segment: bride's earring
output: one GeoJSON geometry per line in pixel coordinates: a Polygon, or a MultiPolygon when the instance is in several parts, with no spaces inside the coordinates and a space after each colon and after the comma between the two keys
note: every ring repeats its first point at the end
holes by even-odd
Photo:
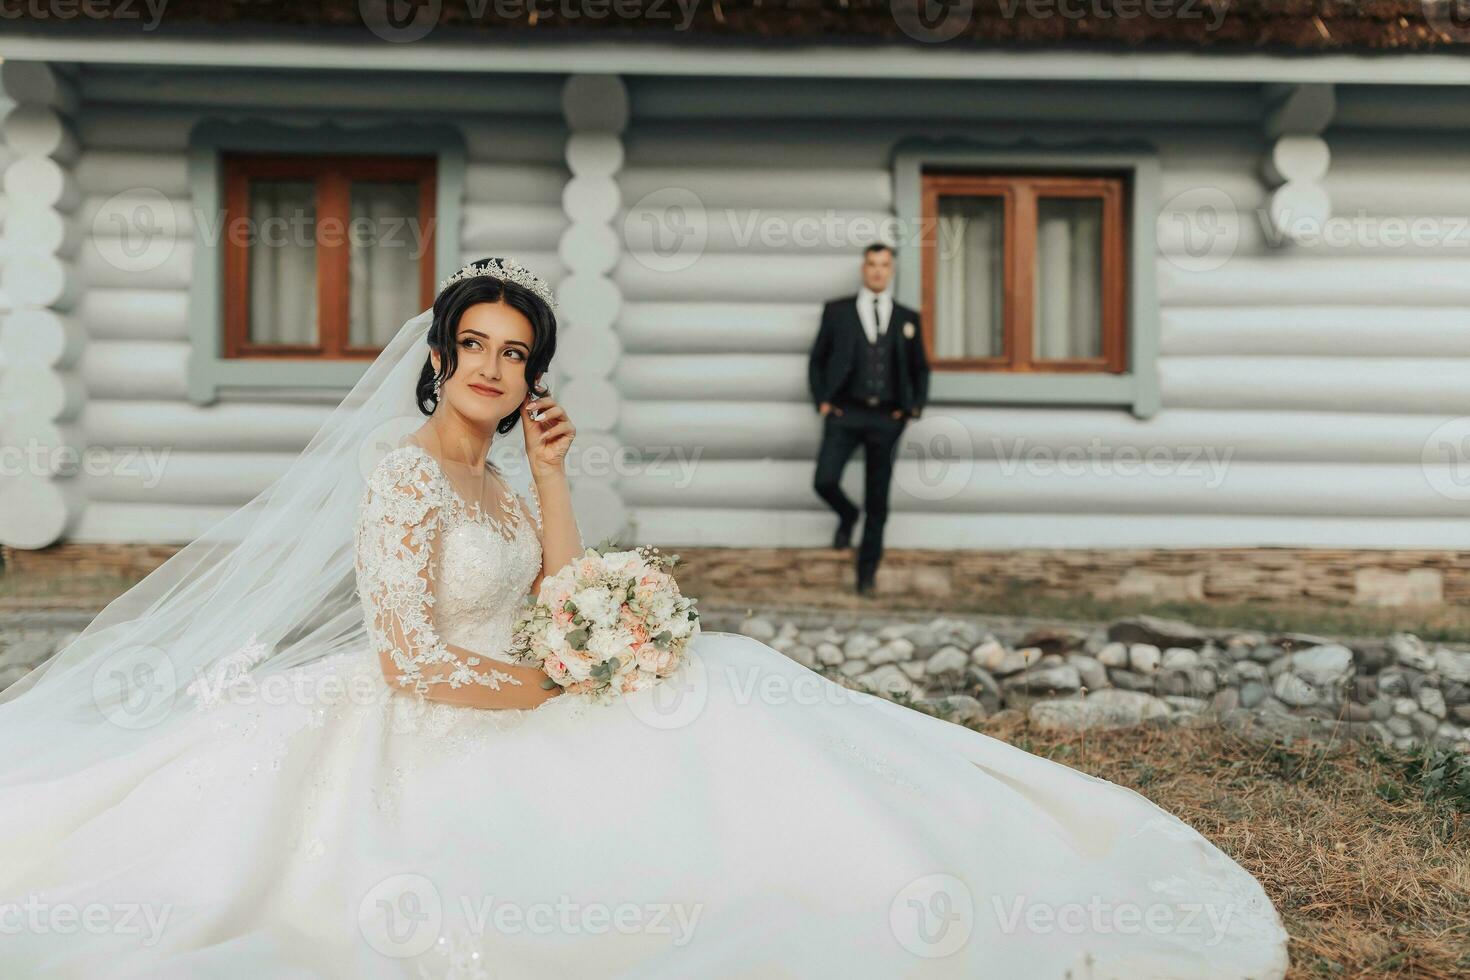
{"type": "Polygon", "coordinates": [[[436,377],[434,380],[433,387],[434,397],[436,402],[441,400],[442,390],[442,380],[436,377]]]}

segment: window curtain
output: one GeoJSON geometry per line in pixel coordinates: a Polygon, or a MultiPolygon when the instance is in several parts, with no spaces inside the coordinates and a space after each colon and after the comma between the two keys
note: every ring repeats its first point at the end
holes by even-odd
{"type": "Polygon", "coordinates": [[[1037,271],[1035,286],[1033,351],[1035,361],[1101,357],[1102,282],[1101,278],[1102,202],[1095,198],[1043,198],[1038,201],[1037,271]]]}
{"type": "Polygon", "coordinates": [[[1004,204],[1000,197],[940,197],[937,239],[935,356],[941,358],[968,357],[998,357],[1003,355],[1004,204]]]}
{"type": "MultiPolygon", "coordinates": [[[[349,253],[349,345],[356,348],[378,348],[386,345],[405,321],[421,311],[419,277],[422,230],[418,228],[418,186],[410,182],[357,182],[352,185],[349,221],[346,230],[349,253]]],[[[317,217],[314,181],[252,180],[250,207],[254,236],[250,253],[250,340],[259,345],[317,345],[318,337],[317,250],[315,240],[317,217]]]]}
{"type": "Polygon", "coordinates": [[[250,183],[249,338],[254,345],[315,345],[317,341],[317,268],[315,240],[316,223],[315,184],[310,181],[255,180],[250,183]]]}
{"type": "Polygon", "coordinates": [[[354,182],[351,195],[349,339],[350,346],[378,348],[387,344],[406,320],[421,312],[419,278],[422,256],[417,253],[425,231],[419,227],[418,186],[408,182],[354,182]]]}

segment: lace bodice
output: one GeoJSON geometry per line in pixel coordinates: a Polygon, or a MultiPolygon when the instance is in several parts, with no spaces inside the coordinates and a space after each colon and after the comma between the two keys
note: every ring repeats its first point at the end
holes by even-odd
{"type": "Polygon", "coordinates": [[[379,462],[368,481],[356,529],[357,586],[374,654],[388,653],[398,668],[397,684],[423,694],[439,682],[455,688],[472,682],[496,688],[505,682],[520,683],[492,665],[504,661],[518,609],[542,566],[540,501],[532,511],[514,490],[503,498],[496,514],[464,501],[433,457],[419,446],[409,445],[392,450],[379,462]],[[476,655],[462,658],[449,649],[449,643],[476,655]]]}

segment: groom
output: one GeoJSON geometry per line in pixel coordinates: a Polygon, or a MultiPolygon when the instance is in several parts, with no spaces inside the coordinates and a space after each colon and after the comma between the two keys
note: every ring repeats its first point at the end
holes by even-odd
{"type": "Polygon", "coordinates": [[[888,508],[888,492],[898,440],[909,418],[918,418],[926,400],[929,371],[918,312],[894,302],[892,295],[894,249],[878,242],[865,248],[861,270],[863,285],[858,294],[827,302],[809,361],[809,388],[824,423],[813,488],[839,515],[833,547],[848,548],[859,509],[838,486],[844,467],[857,445],[864,446],[866,516],[856,567],[857,594],[870,596],[882,550],[882,536],[888,508]]]}

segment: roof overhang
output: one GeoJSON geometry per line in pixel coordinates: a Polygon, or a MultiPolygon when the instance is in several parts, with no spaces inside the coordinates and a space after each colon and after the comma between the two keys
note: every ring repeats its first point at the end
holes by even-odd
{"type": "Polygon", "coordinates": [[[633,39],[569,42],[522,38],[514,41],[421,41],[409,44],[346,42],[327,39],[214,37],[64,37],[12,32],[0,37],[0,58],[85,64],[435,72],[534,73],[604,73],[639,75],[1001,80],[1225,83],[1470,85],[1470,56],[1449,53],[1309,54],[1232,53],[1199,51],[966,50],[906,45],[695,45],[633,39]]]}

